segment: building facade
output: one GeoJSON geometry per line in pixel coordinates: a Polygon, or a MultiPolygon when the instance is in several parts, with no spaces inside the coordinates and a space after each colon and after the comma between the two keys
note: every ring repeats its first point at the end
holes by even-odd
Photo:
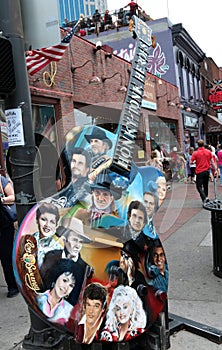
{"type": "MultiPolygon", "coordinates": [[[[62,152],[64,136],[74,127],[98,125],[116,134],[116,132],[122,110],[130,75],[131,63],[115,55],[110,54],[109,47],[98,49],[96,45],[78,36],[74,36],[62,59],[57,64],[53,62],[42,70],[29,77],[29,85],[31,94],[33,127],[37,146],[41,145],[42,162],[41,175],[44,188],[42,192],[48,195],[52,190],[48,178],[53,179],[59,156],[62,152]],[[50,150],[50,167],[48,163],[48,150],[50,150]],[[47,146],[47,152],[44,151],[47,146]]],[[[145,165],[153,147],[157,144],[163,144],[170,148],[177,144],[181,147],[181,132],[182,128],[178,108],[172,107],[168,101],[169,95],[174,100],[178,98],[178,91],[177,87],[147,72],[141,111],[139,130],[136,141],[134,159],[137,165],[145,165]]]]}
{"type": "Polygon", "coordinates": [[[217,82],[219,82],[220,71],[215,63],[212,58],[205,58],[200,67],[201,77],[201,84],[203,100],[203,104],[205,115],[202,127],[206,136],[206,142],[215,146],[216,147],[218,143],[222,143],[222,115],[221,110],[222,112],[221,106],[218,106],[218,103],[210,103],[210,96],[217,94],[218,86],[217,82]],[[205,100],[208,103],[204,103],[205,100]]]}
{"type": "Polygon", "coordinates": [[[188,33],[183,27],[182,24],[177,24],[172,26],[172,32],[174,55],[175,68],[177,85],[179,89],[181,117],[183,126],[184,148],[187,153],[189,146],[197,148],[197,140],[204,137],[202,126],[204,115],[201,102],[202,100],[202,96],[200,74],[200,63],[204,60],[205,55],[199,47],[192,39],[188,33]]]}
{"type": "MultiPolygon", "coordinates": [[[[147,23],[152,30],[157,44],[155,48],[151,49],[148,67],[148,71],[154,75],[178,87],[179,93],[179,98],[172,101],[171,95],[168,95],[171,106],[179,109],[181,117],[183,150],[186,151],[191,146],[196,147],[198,138],[202,138],[207,141],[212,138],[208,138],[208,130],[204,125],[210,125],[212,119],[207,118],[208,113],[212,114],[209,104],[207,104],[208,98],[208,89],[204,85],[207,80],[208,87],[212,83],[214,79],[218,79],[219,73],[219,69],[215,64],[212,59],[208,59],[207,69],[203,69],[207,59],[203,51],[191,37],[181,23],[174,25],[166,18],[160,18],[162,19],[152,20],[147,23]]],[[[124,26],[118,33],[110,32],[100,34],[100,40],[106,44],[111,45],[116,55],[129,61],[133,60],[135,48],[135,44],[124,26]]],[[[99,39],[92,36],[89,38],[94,42],[99,39]]]]}

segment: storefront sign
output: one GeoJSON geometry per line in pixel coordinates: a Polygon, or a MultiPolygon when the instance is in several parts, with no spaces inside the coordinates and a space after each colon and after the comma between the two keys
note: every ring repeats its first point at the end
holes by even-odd
{"type": "Polygon", "coordinates": [[[209,100],[211,104],[211,107],[215,110],[217,110],[221,108],[222,106],[222,91],[215,91],[214,93],[209,95],[209,100]]]}
{"type": "Polygon", "coordinates": [[[208,130],[209,134],[211,132],[221,132],[222,130],[222,126],[218,124],[219,125],[210,125],[208,126],[208,130]]]}
{"type": "Polygon", "coordinates": [[[142,107],[147,109],[156,110],[157,108],[157,104],[153,102],[145,100],[144,98],[142,101],[142,107]]]}
{"type": "Polygon", "coordinates": [[[185,115],[184,116],[184,126],[187,127],[198,128],[198,118],[196,117],[185,115]]]}
{"type": "Polygon", "coordinates": [[[144,93],[142,103],[142,107],[147,109],[156,110],[157,110],[156,97],[155,86],[155,82],[151,81],[148,78],[145,82],[144,89],[144,93]]]}
{"type": "Polygon", "coordinates": [[[206,116],[205,117],[205,122],[206,132],[209,133],[218,133],[222,132],[222,124],[220,120],[214,116],[208,115],[206,116]]]}

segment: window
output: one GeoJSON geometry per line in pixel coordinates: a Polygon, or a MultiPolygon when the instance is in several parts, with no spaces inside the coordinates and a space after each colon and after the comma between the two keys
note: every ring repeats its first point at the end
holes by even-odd
{"type": "Polygon", "coordinates": [[[183,70],[184,64],[183,60],[183,56],[181,52],[179,50],[178,53],[178,70],[179,84],[180,92],[181,96],[184,96],[184,87],[183,70]]]}
{"type": "Polygon", "coordinates": [[[164,145],[168,153],[170,150],[173,146],[173,145],[177,144],[177,129],[176,122],[174,122],[162,121],[159,117],[158,121],[154,120],[151,115],[149,118],[150,122],[149,123],[151,139],[151,146],[153,149],[156,144],[163,145],[164,145]]]}
{"type": "Polygon", "coordinates": [[[190,62],[188,58],[187,57],[186,64],[186,69],[187,85],[187,95],[188,97],[192,95],[191,92],[191,86],[192,80],[190,78],[191,73],[190,62]]]}
{"type": "Polygon", "coordinates": [[[41,135],[45,137],[57,148],[58,143],[56,127],[55,122],[56,122],[55,117],[55,112],[54,105],[42,105],[34,104],[33,103],[32,108],[33,128],[34,132],[41,135]]]}

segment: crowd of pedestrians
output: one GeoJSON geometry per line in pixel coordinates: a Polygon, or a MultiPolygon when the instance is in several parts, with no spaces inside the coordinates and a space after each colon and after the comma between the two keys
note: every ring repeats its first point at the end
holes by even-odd
{"type": "Polygon", "coordinates": [[[190,160],[190,164],[196,164],[196,170],[195,168],[196,178],[196,186],[197,190],[199,193],[203,203],[205,203],[209,201],[208,194],[208,186],[210,175],[210,170],[216,177],[217,175],[217,164],[214,159],[211,149],[210,147],[210,150],[208,145],[208,147],[204,147],[204,141],[202,140],[198,140],[198,148],[192,155],[190,160]]]}
{"type": "MultiPolygon", "coordinates": [[[[217,148],[211,145],[205,144],[204,140],[197,140],[197,148],[189,147],[186,153],[179,152],[175,145],[170,152],[163,151],[162,147],[156,146],[151,153],[150,159],[148,160],[147,165],[153,166],[162,171],[168,183],[175,182],[183,182],[189,184],[196,184],[197,191],[199,192],[201,199],[203,203],[209,201],[208,196],[208,187],[210,182],[220,181],[220,186],[222,186],[222,176],[220,176],[222,169],[222,144],[217,145],[217,148]]],[[[169,184],[167,188],[170,188],[169,184]]]]}

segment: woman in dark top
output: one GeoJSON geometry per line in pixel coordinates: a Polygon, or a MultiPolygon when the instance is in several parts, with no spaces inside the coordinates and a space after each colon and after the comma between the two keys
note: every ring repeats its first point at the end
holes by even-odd
{"type": "Polygon", "coordinates": [[[8,290],[7,297],[11,298],[17,295],[19,292],[16,282],[13,270],[12,260],[12,256],[14,237],[14,222],[8,218],[2,209],[2,205],[6,205],[15,201],[14,189],[10,181],[3,176],[0,177],[1,185],[3,193],[1,193],[0,214],[0,259],[3,270],[4,275],[8,290]]]}

